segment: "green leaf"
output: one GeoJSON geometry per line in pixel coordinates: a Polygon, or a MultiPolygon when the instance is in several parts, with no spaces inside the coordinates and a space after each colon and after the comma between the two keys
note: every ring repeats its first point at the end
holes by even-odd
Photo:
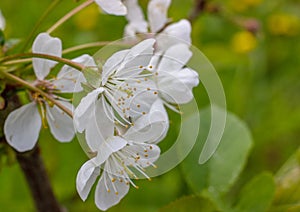
{"type": "Polygon", "coordinates": [[[298,149],[296,153],[290,158],[278,172],[276,175],[276,186],[277,184],[276,193],[272,207],[272,211],[300,211],[300,149],[298,149]]]}
{"type": "Polygon", "coordinates": [[[208,162],[202,165],[198,164],[198,160],[200,152],[207,135],[210,128],[210,110],[208,108],[200,112],[201,121],[200,126],[200,135],[191,153],[182,164],[182,168],[186,179],[190,187],[196,192],[200,193],[204,191],[208,191],[212,197],[220,196],[228,191],[238,177],[244,167],[252,145],[252,141],[251,134],[246,124],[233,114],[228,112],[227,117],[224,133],[219,146],[213,156],[209,160],[208,162]]]}
{"type": "Polygon", "coordinates": [[[169,212],[174,211],[178,212],[195,211],[212,212],[216,211],[216,209],[213,204],[213,203],[206,199],[205,198],[192,195],[193,196],[189,196],[183,197],[179,199],[160,209],[159,212],[169,212]]]}
{"type": "Polygon", "coordinates": [[[242,211],[245,212],[263,212],[267,210],[271,203],[274,195],[275,189],[275,183],[272,175],[268,173],[262,173],[256,177],[246,184],[240,193],[238,202],[236,206],[233,211],[238,212],[242,211]]]}
{"type": "Polygon", "coordinates": [[[88,67],[87,67],[82,71],[88,83],[95,88],[98,88],[100,86],[101,82],[101,75],[98,70],[98,69],[96,70],[92,68],[88,67]]]}

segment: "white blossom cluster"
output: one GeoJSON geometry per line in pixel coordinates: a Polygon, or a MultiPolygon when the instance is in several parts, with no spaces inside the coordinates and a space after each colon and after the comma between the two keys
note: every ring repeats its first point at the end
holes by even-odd
{"type": "MultiPolygon", "coordinates": [[[[178,112],[178,105],[187,103],[193,99],[192,89],[199,84],[198,73],[186,66],[192,55],[190,48],[191,38],[190,39],[191,27],[187,20],[182,20],[176,23],[169,24],[167,13],[171,0],[150,0],[147,9],[148,18],[147,22],[137,0],[94,0],[105,12],[116,15],[125,15],[129,23],[125,27],[125,36],[135,36],[139,33],[156,33],[129,49],[116,52],[101,67],[90,55],[83,55],[72,60],[86,67],[83,73],[67,65],[63,66],[55,78],[50,79],[46,78],[50,71],[57,63],[50,60],[38,58],[33,59],[33,68],[37,79],[34,83],[35,87],[40,87],[60,103],[72,111],[73,107],[71,100],[60,97],[60,93],[76,93],[84,90],[88,93],[83,97],[73,113],[73,120],[58,107],[52,104],[36,93],[31,94],[32,102],[25,105],[9,114],[5,122],[4,130],[7,142],[17,150],[21,152],[31,150],[37,142],[42,125],[49,126],[52,135],[59,141],[64,142],[72,140],[76,132],[83,133],[91,157],[80,169],[76,179],[77,190],[82,200],[86,199],[93,185],[99,177],[95,192],[95,203],[99,209],[106,210],[120,201],[128,192],[130,185],[137,187],[133,180],[141,176],[150,179],[145,170],[149,165],[155,167],[155,161],[160,157],[160,149],[157,144],[165,138],[169,128],[169,119],[165,107],[178,112]]],[[[40,53],[62,57],[62,44],[60,39],[51,37],[48,33],[41,33],[36,38],[32,47],[33,53],[40,53]]]]}

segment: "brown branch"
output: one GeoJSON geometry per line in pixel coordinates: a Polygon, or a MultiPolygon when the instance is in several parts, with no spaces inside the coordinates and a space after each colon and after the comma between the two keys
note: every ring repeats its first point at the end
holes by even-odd
{"type": "Polygon", "coordinates": [[[190,12],[189,17],[188,15],[188,20],[191,22],[195,21],[198,17],[204,10],[206,6],[207,2],[207,0],[193,0],[195,1],[194,6],[190,12]]]}
{"type": "Polygon", "coordinates": [[[63,211],[55,197],[50,184],[44,165],[43,161],[40,155],[39,147],[37,145],[32,151],[25,153],[17,153],[17,160],[25,176],[35,203],[37,211],[42,212],[61,212],[63,211]]]}
{"type": "MultiPolygon", "coordinates": [[[[43,161],[40,155],[39,148],[35,147],[32,151],[23,153],[16,152],[16,156],[22,171],[25,176],[34,200],[37,211],[42,212],[61,212],[63,211],[56,199],[53,193],[44,165],[43,161]]],[[[5,90],[2,94],[6,102],[6,105],[4,109],[0,111],[0,142],[5,141],[2,130],[4,125],[4,121],[10,112],[21,106],[20,101],[18,97],[14,92],[14,87],[7,86],[5,90]]]]}

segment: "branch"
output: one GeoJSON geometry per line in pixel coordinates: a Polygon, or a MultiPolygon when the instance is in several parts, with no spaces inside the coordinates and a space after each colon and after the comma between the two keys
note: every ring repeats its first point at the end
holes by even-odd
{"type": "MultiPolygon", "coordinates": [[[[40,156],[39,148],[37,146],[35,149],[29,152],[23,153],[16,153],[17,160],[25,176],[30,189],[38,212],[60,212],[64,211],[60,207],[54,195],[51,187],[50,182],[47,176],[43,162],[40,156]]],[[[4,110],[0,110],[0,128],[3,129],[4,122],[9,113],[22,105],[17,95],[13,93],[12,88],[6,87],[5,91],[2,93],[7,102],[4,110]]],[[[0,140],[3,141],[5,140],[2,133],[0,135],[0,140]]]]}
{"type": "Polygon", "coordinates": [[[32,194],[37,211],[42,212],[61,212],[64,210],[60,206],[55,197],[50,184],[44,165],[42,158],[40,156],[40,151],[38,146],[31,151],[27,153],[17,153],[17,159],[25,177],[30,188],[31,194],[32,194]]]}
{"type": "Polygon", "coordinates": [[[73,116],[72,111],[71,111],[58,101],[55,100],[52,96],[38,88],[32,85],[26,81],[14,75],[4,71],[3,72],[0,68],[0,74],[4,75],[4,77],[5,77],[19,83],[25,87],[29,89],[38,93],[50,101],[58,107],[72,118],[73,116]]]}
{"type": "Polygon", "coordinates": [[[188,20],[191,22],[195,21],[198,17],[204,10],[206,6],[207,2],[207,0],[194,0],[195,2],[195,4],[190,13],[188,17],[188,20]]]}

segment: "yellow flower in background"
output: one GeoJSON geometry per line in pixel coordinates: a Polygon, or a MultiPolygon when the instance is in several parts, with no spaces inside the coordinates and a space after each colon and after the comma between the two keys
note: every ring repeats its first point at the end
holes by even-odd
{"type": "Polygon", "coordinates": [[[261,4],[262,0],[229,0],[229,6],[234,10],[238,12],[242,12],[252,7],[259,6],[257,5],[261,4]]]}
{"type": "Polygon", "coordinates": [[[235,52],[240,53],[247,53],[253,50],[257,45],[257,40],[255,36],[251,33],[248,31],[242,31],[235,34],[232,39],[232,47],[235,52]]]}
{"type": "Polygon", "coordinates": [[[280,35],[293,36],[298,34],[300,30],[300,19],[296,16],[289,14],[277,14],[270,16],[267,23],[268,23],[268,28],[271,33],[275,35],[280,35]]]}
{"type": "Polygon", "coordinates": [[[74,22],[76,26],[82,30],[89,30],[94,29],[98,21],[97,19],[99,15],[99,7],[96,5],[94,4],[86,8],[77,14],[74,18],[74,22]]]}

